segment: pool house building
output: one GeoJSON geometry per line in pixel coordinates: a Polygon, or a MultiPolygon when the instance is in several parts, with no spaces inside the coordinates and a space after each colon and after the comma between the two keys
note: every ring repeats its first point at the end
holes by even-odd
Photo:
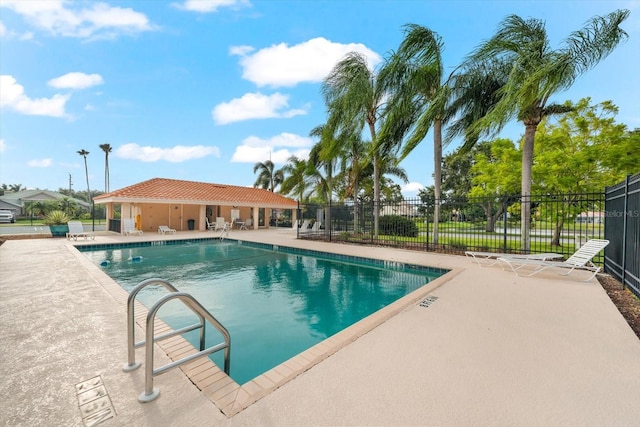
{"type": "Polygon", "coordinates": [[[295,221],[297,213],[298,203],[294,200],[264,189],[229,185],[160,178],[154,178],[95,197],[93,203],[105,205],[108,231],[123,233],[124,219],[133,219],[137,230],[155,232],[161,224],[180,231],[193,230],[204,231],[220,217],[229,223],[241,223],[247,229],[269,228],[270,223],[269,219],[283,214],[295,221]]]}

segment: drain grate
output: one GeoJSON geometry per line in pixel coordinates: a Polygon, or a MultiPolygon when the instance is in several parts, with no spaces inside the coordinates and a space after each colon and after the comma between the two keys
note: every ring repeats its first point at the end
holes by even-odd
{"type": "Polygon", "coordinates": [[[427,308],[428,307],[436,301],[438,300],[438,297],[436,296],[430,296],[428,297],[419,303],[419,306],[427,308]]]}
{"type": "Polygon", "coordinates": [[[80,410],[84,425],[88,427],[96,426],[102,422],[114,417],[116,414],[101,376],[90,379],[75,385],[80,410]]]}

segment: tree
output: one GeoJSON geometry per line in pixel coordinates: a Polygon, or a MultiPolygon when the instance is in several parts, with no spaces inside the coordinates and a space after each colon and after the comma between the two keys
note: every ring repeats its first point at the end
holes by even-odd
{"type": "Polygon", "coordinates": [[[254,173],[259,172],[253,187],[266,189],[274,193],[276,187],[281,184],[284,179],[284,176],[282,170],[276,170],[274,163],[270,160],[266,160],[268,161],[255,163],[253,170],[254,173]]]}
{"type": "Polygon", "coordinates": [[[382,113],[382,104],[384,96],[384,89],[379,80],[378,75],[368,68],[365,56],[355,52],[350,52],[345,58],[338,62],[323,82],[322,89],[329,115],[326,125],[326,132],[338,138],[342,136],[359,134],[367,125],[371,138],[368,153],[371,159],[373,166],[374,198],[374,233],[377,237],[379,220],[380,186],[380,170],[381,163],[379,142],[377,138],[377,123],[382,113]]]}
{"type": "Polygon", "coordinates": [[[547,213],[546,219],[555,223],[552,244],[560,246],[560,238],[565,223],[585,211],[600,211],[603,207],[590,204],[579,197],[579,193],[600,193],[606,187],[621,181],[629,174],[636,173],[640,164],[640,145],[626,129],[626,125],[614,123],[618,108],[609,101],[594,105],[590,105],[590,98],[585,98],[574,104],[570,102],[565,103],[572,111],[563,116],[556,124],[550,124],[545,120],[539,126],[536,138],[535,155],[537,160],[532,169],[533,188],[541,192],[554,195],[551,201],[553,208],[542,210],[547,213]]]}
{"type": "Polygon", "coordinates": [[[401,141],[405,133],[412,129],[399,159],[404,159],[425,137],[429,129],[433,126],[434,164],[434,195],[436,202],[434,207],[433,242],[438,244],[438,231],[442,178],[442,129],[445,113],[443,100],[447,98],[441,94],[437,96],[443,89],[443,64],[441,54],[444,45],[439,35],[428,28],[409,23],[405,28],[405,36],[398,49],[392,56],[383,75],[383,80],[389,88],[390,95],[389,108],[390,114],[382,133],[385,137],[390,134],[392,140],[401,141]]]}
{"type": "Polygon", "coordinates": [[[509,198],[505,199],[505,195],[517,192],[520,172],[517,166],[520,152],[510,139],[498,139],[488,143],[490,149],[476,154],[471,171],[473,186],[469,194],[474,199],[480,201],[486,217],[486,224],[485,231],[494,233],[496,222],[512,202],[509,198]]]}
{"type": "Polygon", "coordinates": [[[510,68],[506,82],[499,92],[499,101],[484,116],[469,127],[469,132],[476,137],[482,133],[496,133],[513,118],[522,121],[525,127],[525,135],[522,153],[521,194],[522,215],[521,228],[522,250],[530,250],[530,217],[531,171],[533,163],[534,143],[537,128],[544,117],[568,111],[566,106],[549,103],[551,96],[570,87],[578,77],[596,65],[618,46],[628,36],[619,26],[629,15],[629,10],[618,10],[603,17],[594,17],[581,29],[572,33],[564,42],[561,48],[555,50],[551,49],[544,23],[541,19],[523,19],[515,15],[510,15],[503,20],[494,36],[481,44],[466,60],[462,67],[477,67],[481,64],[492,63],[497,65],[500,72],[505,65],[510,68]]]}
{"type": "Polygon", "coordinates": [[[88,201],[93,207],[93,200],[91,196],[91,192],[90,190],[88,174],[87,157],[90,153],[87,151],[83,149],[80,150],[76,152],[84,158],[85,172],[87,187],[87,191],[88,201]]]}
{"type": "Polygon", "coordinates": [[[105,154],[105,193],[109,193],[109,183],[110,185],[109,176],[109,163],[108,159],[109,155],[112,151],[112,147],[108,144],[101,144],[98,148],[102,149],[105,154]]]}
{"type": "Polygon", "coordinates": [[[300,159],[295,156],[291,156],[282,168],[284,178],[280,190],[282,194],[295,194],[299,202],[304,202],[308,196],[307,192],[309,187],[308,179],[306,174],[307,166],[307,161],[303,159],[300,159]]]}

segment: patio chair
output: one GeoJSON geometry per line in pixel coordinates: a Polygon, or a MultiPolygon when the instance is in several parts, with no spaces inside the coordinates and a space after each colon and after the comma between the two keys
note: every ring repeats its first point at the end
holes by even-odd
{"type": "Polygon", "coordinates": [[[85,240],[89,238],[92,240],[96,239],[94,235],[86,232],[84,232],[82,223],[79,221],[69,221],[67,224],[69,230],[66,234],[67,241],[72,238],[76,241],[78,237],[84,237],[85,240]]]}
{"type": "Polygon", "coordinates": [[[512,257],[502,257],[498,258],[499,261],[506,264],[518,275],[520,269],[526,266],[530,266],[534,267],[533,271],[525,276],[531,276],[547,269],[560,269],[556,273],[562,275],[568,275],[577,269],[592,271],[593,273],[585,282],[593,279],[602,267],[595,266],[591,261],[595,256],[609,244],[609,240],[599,239],[593,239],[588,241],[566,260],[561,262],[553,262],[542,260],[516,258],[512,257]]]}
{"type": "Polygon", "coordinates": [[[123,231],[125,235],[129,235],[134,234],[142,235],[144,231],[136,229],[135,223],[133,219],[134,218],[125,218],[124,220],[123,218],[124,231],[123,231]]]}
{"type": "Polygon", "coordinates": [[[465,251],[465,255],[472,258],[473,261],[482,266],[491,266],[499,262],[498,258],[523,259],[529,259],[546,261],[550,260],[563,258],[563,254],[552,253],[530,254],[521,254],[499,253],[489,252],[465,251]]]}
{"type": "Polygon", "coordinates": [[[163,235],[167,233],[174,234],[176,233],[176,230],[168,227],[169,226],[164,225],[160,225],[158,228],[158,233],[163,235]]]}
{"type": "Polygon", "coordinates": [[[214,224],[210,223],[207,217],[205,217],[206,224],[207,230],[213,231],[215,226],[214,224]]]}
{"type": "Polygon", "coordinates": [[[223,230],[226,229],[227,225],[226,221],[225,221],[224,217],[218,217],[217,216],[216,221],[213,225],[213,231],[223,230]]]}

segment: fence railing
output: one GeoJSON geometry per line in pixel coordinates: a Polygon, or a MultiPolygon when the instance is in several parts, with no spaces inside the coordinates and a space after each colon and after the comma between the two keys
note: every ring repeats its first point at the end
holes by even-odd
{"type": "MultiPolygon", "coordinates": [[[[520,218],[521,199],[519,195],[505,195],[498,197],[446,197],[438,201],[440,205],[440,211],[437,234],[434,229],[434,199],[413,198],[391,203],[383,202],[377,209],[379,213],[377,233],[375,226],[375,203],[369,202],[355,204],[335,203],[328,205],[301,205],[298,216],[303,220],[307,220],[307,228],[300,233],[301,238],[390,246],[410,249],[450,253],[462,253],[468,250],[510,253],[537,253],[554,252],[569,256],[588,239],[604,237],[605,206],[603,193],[585,193],[581,194],[550,194],[530,196],[531,212],[530,248],[526,252],[521,245],[520,218]],[[315,222],[320,222],[320,227],[311,228],[315,222]]],[[[603,263],[602,253],[593,261],[603,263]]]]}
{"type": "Polygon", "coordinates": [[[605,257],[604,261],[605,271],[610,274],[622,283],[624,287],[628,287],[636,296],[640,297],[640,175],[630,176],[623,182],[605,189],[605,238],[611,241],[605,250],[605,257]]]}

